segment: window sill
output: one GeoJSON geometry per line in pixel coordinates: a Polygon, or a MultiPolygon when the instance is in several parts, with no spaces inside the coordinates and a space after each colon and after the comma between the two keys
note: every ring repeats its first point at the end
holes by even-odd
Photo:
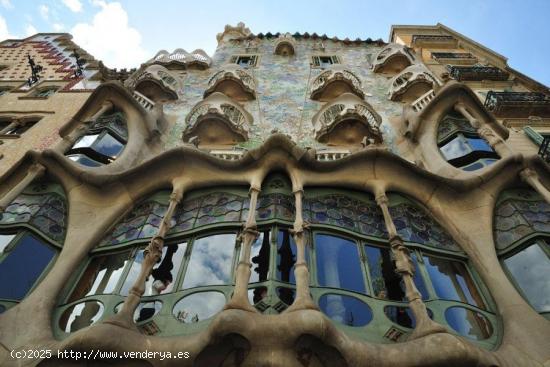
{"type": "Polygon", "coordinates": [[[21,96],[23,97],[18,97],[18,99],[23,100],[45,100],[49,98],[49,97],[31,96],[21,96]]]}
{"type": "Polygon", "coordinates": [[[17,139],[21,137],[21,135],[19,134],[0,134],[0,139],[17,139]]]}

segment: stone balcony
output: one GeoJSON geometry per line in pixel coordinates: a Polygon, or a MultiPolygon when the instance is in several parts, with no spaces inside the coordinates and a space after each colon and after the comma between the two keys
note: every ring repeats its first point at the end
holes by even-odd
{"type": "Polygon", "coordinates": [[[431,55],[432,58],[443,64],[464,65],[472,65],[477,62],[477,58],[468,52],[432,52],[431,55]]]}
{"type": "Polygon", "coordinates": [[[344,93],[352,93],[363,99],[364,97],[364,93],[362,89],[360,79],[353,73],[341,65],[331,65],[330,68],[320,73],[313,81],[310,90],[310,98],[314,100],[324,101],[325,102],[333,99],[344,93]]]}
{"type": "Polygon", "coordinates": [[[142,95],[155,102],[178,99],[178,92],[181,88],[179,78],[171,73],[168,69],[161,65],[150,65],[140,73],[138,73],[127,80],[125,84],[130,88],[138,92],[142,95]]]}
{"type": "Polygon", "coordinates": [[[477,81],[486,80],[501,81],[505,81],[509,79],[509,73],[504,71],[499,68],[495,67],[477,66],[451,66],[449,69],[449,75],[456,80],[461,81],[477,81]]]}
{"type": "Polygon", "coordinates": [[[493,113],[497,117],[527,117],[531,116],[550,117],[550,96],[544,93],[526,92],[501,92],[489,91],[484,104],[485,108],[493,113]]]}
{"type": "Polygon", "coordinates": [[[236,64],[228,64],[221,70],[220,70],[213,75],[208,82],[208,87],[204,94],[205,98],[213,93],[218,92],[222,93],[231,98],[240,101],[246,101],[255,99],[255,85],[254,78],[246,71],[236,64]]]}
{"type": "Polygon", "coordinates": [[[414,64],[414,58],[413,56],[406,46],[398,44],[390,44],[379,52],[373,64],[373,71],[377,73],[392,73],[390,74],[398,73],[410,65],[414,64]]]}
{"type": "Polygon", "coordinates": [[[200,145],[207,146],[233,145],[248,139],[248,133],[253,120],[252,116],[247,112],[237,103],[225,95],[219,92],[214,92],[194,107],[187,116],[186,121],[187,125],[183,133],[183,137],[184,141],[188,141],[192,138],[197,138],[200,145]]]}
{"type": "Polygon", "coordinates": [[[370,105],[352,93],[344,93],[339,97],[323,106],[319,112],[313,117],[313,122],[315,138],[319,141],[330,145],[347,146],[356,146],[360,145],[364,142],[366,137],[368,143],[382,143],[382,137],[379,127],[382,118],[370,107],[370,105]]]}
{"type": "Polygon", "coordinates": [[[201,69],[206,69],[211,66],[212,60],[205,51],[198,49],[190,53],[180,48],[179,48],[170,53],[165,50],[159,51],[152,59],[147,62],[149,64],[158,64],[163,65],[171,69],[175,68],[180,69],[194,68],[201,69]]]}
{"type": "Polygon", "coordinates": [[[393,78],[388,93],[390,100],[397,101],[411,102],[416,100],[419,96],[423,95],[436,86],[440,84],[433,74],[422,64],[415,64],[407,68],[393,78]]]}

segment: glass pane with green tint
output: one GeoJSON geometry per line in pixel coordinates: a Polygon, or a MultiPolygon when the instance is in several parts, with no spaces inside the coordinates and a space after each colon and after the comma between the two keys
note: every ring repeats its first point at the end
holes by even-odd
{"type": "Polygon", "coordinates": [[[319,306],[322,312],[326,314],[330,318],[335,321],[342,324],[354,327],[358,327],[367,325],[372,320],[373,316],[371,309],[366,303],[354,297],[336,294],[325,294],[319,298],[319,306]]]}
{"type": "Polygon", "coordinates": [[[252,244],[251,249],[251,254],[250,258],[252,265],[250,283],[266,281],[268,276],[269,271],[270,253],[270,230],[263,230],[252,244]]]}
{"type": "Polygon", "coordinates": [[[295,284],[294,267],[297,257],[297,248],[293,237],[288,230],[284,229],[285,230],[279,230],[277,238],[277,263],[276,274],[277,280],[290,283],[295,284]]]}
{"type": "Polygon", "coordinates": [[[183,282],[182,289],[186,289],[199,286],[231,284],[231,269],[236,237],[235,233],[230,234],[218,234],[200,238],[195,240],[193,244],[191,255],[183,282]]]}
{"type": "Polygon", "coordinates": [[[70,307],[63,312],[59,321],[59,327],[64,331],[68,333],[74,332],[93,324],[103,315],[104,307],[102,303],[98,301],[89,301],[77,304],[70,307]]]}
{"type": "Polygon", "coordinates": [[[448,324],[459,334],[474,340],[483,340],[489,338],[493,332],[492,326],[489,320],[482,314],[462,307],[450,307],[445,312],[445,318],[448,324]]]}

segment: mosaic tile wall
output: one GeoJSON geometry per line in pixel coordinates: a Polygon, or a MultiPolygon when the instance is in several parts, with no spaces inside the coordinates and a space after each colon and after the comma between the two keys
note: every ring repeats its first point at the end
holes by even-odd
{"type": "Polygon", "coordinates": [[[338,55],[342,64],[361,79],[363,89],[366,95],[365,99],[382,117],[383,121],[381,127],[384,137],[384,141],[393,152],[397,153],[394,144],[394,132],[388,122],[389,118],[401,116],[402,110],[401,103],[389,101],[387,95],[390,80],[385,76],[373,73],[370,67],[370,63],[383,46],[362,44],[358,45],[345,45],[342,41],[324,40],[325,52],[312,49],[317,41],[309,39],[296,39],[295,56],[281,56],[273,54],[277,38],[265,39],[257,39],[257,51],[246,52],[246,42],[236,41],[221,42],[212,58],[212,66],[206,70],[189,70],[185,75],[179,101],[165,105],[165,114],[177,120],[168,137],[165,148],[169,149],[182,144],[181,135],[185,127],[185,118],[195,104],[201,101],[209,78],[229,61],[232,55],[241,54],[259,54],[260,58],[256,67],[247,69],[256,78],[256,91],[257,99],[243,103],[244,107],[254,118],[248,142],[242,143],[242,147],[250,149],[259,146],[265,138],[265,133],[276,129],[280,132],[291,136],[293,140],[303,147],[323,147],[313,137],[312,117],[323,106],[322,102],[314,101],[309,98],[309,85],[323,69],[310,67],[311,56],[321,54],[338,55]]]}

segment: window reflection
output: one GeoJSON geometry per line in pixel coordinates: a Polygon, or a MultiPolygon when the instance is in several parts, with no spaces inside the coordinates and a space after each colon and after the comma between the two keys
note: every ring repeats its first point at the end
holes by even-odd
{"type": "Polygon", "coordinates": [[[0,234],[0,254],[1,256],[3,252],[4,254],[4,250],[16,236],[15,234],[0,234]]]}
{"type": "Polygon", "coordinates": [[[425,265],[437,295],[439,298],[458,301],[471,304],[479,307],[484,308],[484,304],[464,264],[460,262],[432,257],[424,256],[425,265]]]}
{"type": "Polygon", "coordinates": [[[251,256],[252,270],[250,280],[251,283],[257,282],[261,282],[267,280],[269,270],[270,248],[270,230],[261,231],[257,239],[252,243],[251,250],[251,256]]]}
{"type": "Polygon", "coordinates": [[[113,292],[117,284],[130,257],[130,251],[127,251],[119,253],[102,256],[97,256],[92,259],[80,279],[69,300],[69,302],[79,299],[83,297],[95,294],[108,294],[113,292]]]}
{"type": "Polygon", "coordinates": [[[64,331],[68,333],[74,332],[93,324],[102,316],[104,309],[103,303],[96,301],[89,301],[74,305],[65,310],[59,321],[59,327],[64,331]]]}
{"type": "Polygon", "coordinates": [[[225,296],[219,292],[200,292],[189,295],[177,302],[173,309],[173,316],[179,321],[183,323],[195,323],[209,318],[213,316],[221,310],[225,304],[225,296]]]}
{"type": "Polygon", "coordinates": [[[297,256],[297,248],[293,237],[288,230],[284,229],[278,231],[277,242],[277,280],[290,283],[295,285],[294,267],[297,256]]]}
{"type": "Polygon", "coordinates": [[[148,302],[143,302],[139,304],[134,313],[134,321],[139,322],[147,320],[151,318],[157,314],[162,308],[162,302],[158,301],[152,301],[148,302]]]}
{"type": "Polygon", "coordinates": [[[522,291],[532,306],[539,312],[550,312],[550,260],[539,244],[533,244],[514,255],[504,260],[504,264],[509,271],[516,283],[522,291]]]}
{"type": "Polygon", "coordinates": [[[395,270],[395,265],[390,252],[389,248],[381,248],[369,246],[365,246],[371,281],[375,297],[392,300],[399,301],[405,300],[405,288],[401,276],[395,270]]]}
{"type": "Polygon", "coordinates": [[[7,253],[0,264],[0,278],[3,280],[0,284],[0,298],[19,300],[23,299],[55,256],[55,251],[49,246],[45,244],[37,238],[29,234],[25,233],[7,253]]]}
{"type": "Polygon", "coordinates": [[[325,234],[315,234],[315,243],[317,266],[317,272],[318,282],[320,286],[346,289],[363,293],[366,293],[359,255],[358,248],[355,242],[343,238],[325,234]]]}
{"type": "Polygon", "coordinates": [[[282,287],[278,287],[277,290],[277,294],[278,296],[285,304],[290,305],[294,302],[295,296],[295,290],[290,288],[282,287]]]}
{"type": "Polygon", "coordinates": [[[354,297],[334,294],[327,294],[320,297],[319,302],[319,307],[328,317],[337,322],[345,325],[357,327],[367,325],[372,319],[372,312],[369,306],[365,303],[354,297]]]}
{"type": "Polygon", "coordinates": [[[487,318],[480,313],[472,311],[462,307],[450,307],[445,312],[445,317],[450,326],[459,334],[472,339],[481,340],[489,338],[493,332],[491,324],[487,318]]]}
{"type": "MultiPolygon", "coordinates": [[[[157,295],[171,292],[173,288],[173,283],[183,260],[187,243],[163,245],[161,261],[155,265],[150,276],[147,278],[145,286],[145,295],[157,295]]],[[[120,294],[124,295],[128,295],[129,291],[134,284],[138,277],[141,269],[141,265],[144,259],[144,250],[139,250],[131,266],[125,281],[122,286],[120,294]]]]}
{"type": "Polygon", "coordinates": [[[249,289],[248,292],[248,296],[249,302],[253,305],[257,304],[259,302],[264,299],[268,296],[268,291],[267,287],[255,287],[257,288],[249,289]]]}
{"type": "Polygon", "coordinates": [[[236,234],[219,234],[198,239],[194,241],[191,256],[187,268],[182,288],[185,289],[200,286],[231,284],[231,269],[236,237],[236,234]]]}

